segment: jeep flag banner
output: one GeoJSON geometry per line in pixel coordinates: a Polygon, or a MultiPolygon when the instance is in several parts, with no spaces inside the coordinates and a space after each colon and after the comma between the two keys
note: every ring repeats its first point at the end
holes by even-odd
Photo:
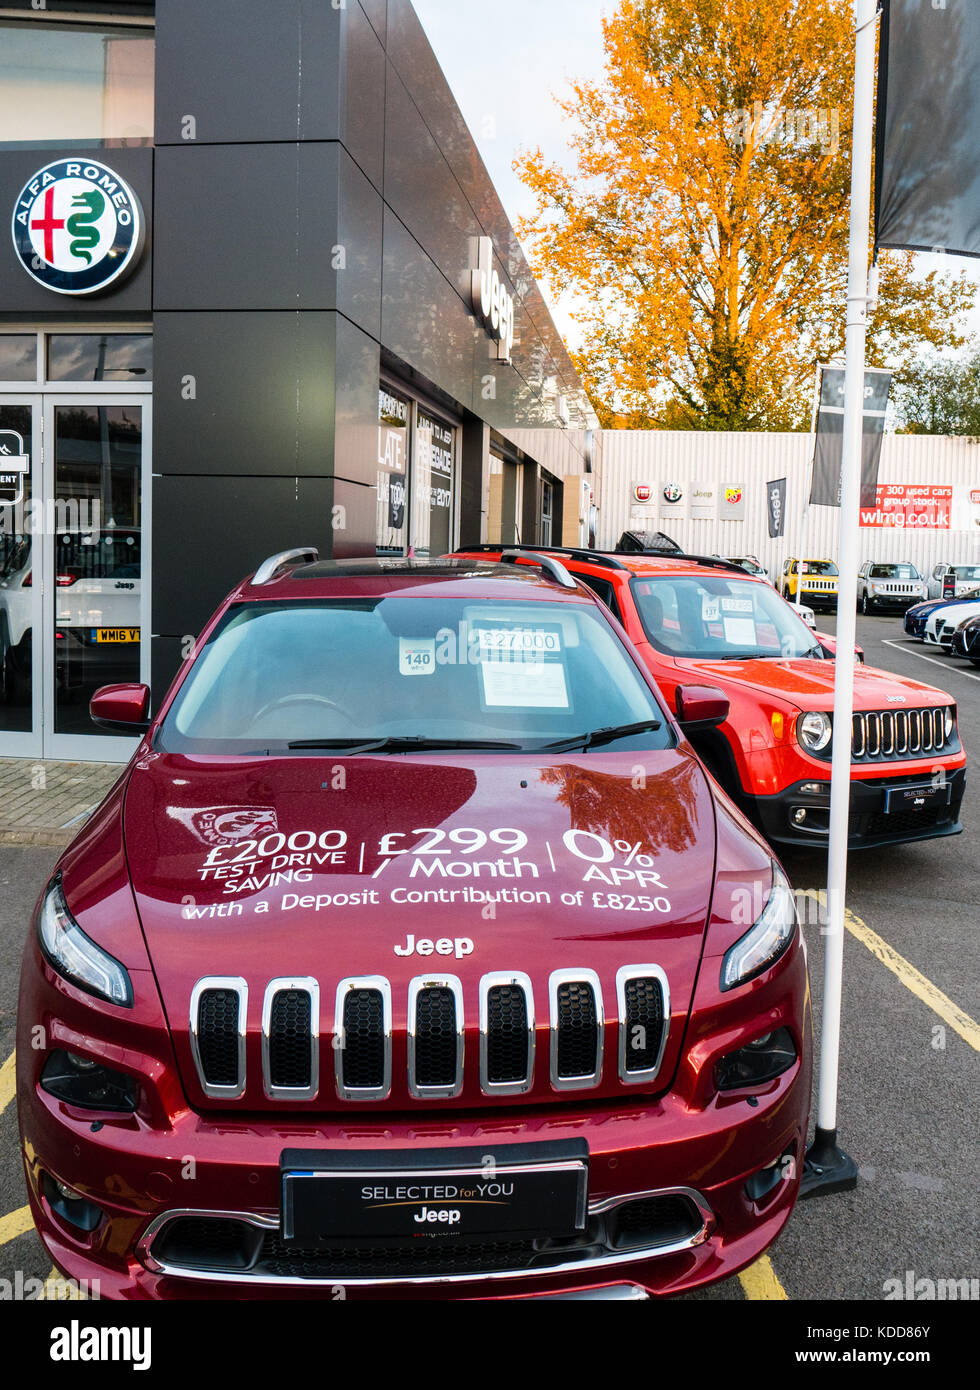
{"type": "Polygon", "coordinates": [[[980,4],[975,0],[886,0],[882,22],[878,90],[875,229],[877,246],[980,256],[980,4]]]}
{"type": "Polygon", "coordinates": [[[785,534],[785,526],[787,483],[787,479],[784,477],[773,481],[767,482],[766,489],[768,520],[768,534],[770,539],[782,538],[785,534]]]}
{"type": "MultiPolygon", "coordinates": [[[[840,506],[843,438],[845,371],[838,367],[820,367],[821,376],[810,499],[810,505],[840,506]]],[[[862,461],[861,506],[873,508],[876,504],[878,471],[892,372],[870,368],[865,374],[865,389],[862,461]]]]}

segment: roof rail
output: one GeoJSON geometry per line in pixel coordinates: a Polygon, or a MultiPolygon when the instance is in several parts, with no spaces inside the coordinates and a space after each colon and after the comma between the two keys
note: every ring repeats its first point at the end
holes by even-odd
{"type": "Polygon", "coordinates": [[[731,561],[714,556],[708,556],[681,552],[668,558],[689,561],[700,565],[736,571],[743,575],[746,573],[741,566],[731,561]]]}
{"type": "Polygon", "coordinates": [[[519,550],[507,548],[500,556],[501,563],[516,564],[522,559],[529,558],[542,569],[549,578],[565,588],[575,590],[578,586],[566,568],[550,556],[546,554],[527,555],[523,549],[519,550]]]}
{"type": "Polygon", "coordinates": [[[495,543],[482,543],[474,545],[460,547],[460,553],[494,553],[504,551],[536,554],[541,553],[557,554],[572,559],[586,561],[605,568],[616,569],[624,569],[628,568],[613,553],[596,551],[582,547],[549,546],[520,543],[511,544],[495,543]]]}
{"type": "Polygon", "coordinates": [[[301,563],[314,562],[319,559],[319,550],[315,547],[303,547],[277,553],[266,559],[256,571],[251,581],[253,586],[262,586],[272,581],[280,570],[288,566],[301,563]]]}

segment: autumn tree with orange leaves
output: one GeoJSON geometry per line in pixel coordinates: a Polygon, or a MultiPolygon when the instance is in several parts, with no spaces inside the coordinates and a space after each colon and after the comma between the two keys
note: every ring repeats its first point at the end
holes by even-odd
{"type": "MultiPolygon", "coordinates": [[[[853,47],[850,0],[623,0],[603,24],[606,61],[602,82],[573,84],[573,96],[559,103],[571,123],[572,170],[545,161],[540,149],[521,156],[514,165],[537,197],[537,214],[519,225],[537,274],[560,292],[570,291],[585,339],[575,361],[604,424],[729,430],[809,428],[815,363],[843,352],[853,47]]],[[[914,277],[912,253],[883,253],[880,259],[880,298],[869,333],[868,364],[910,368],[925,342],[939,349],[959,348],[966,340],[959,324],[975,293],[965,275],[914,277]]]]}

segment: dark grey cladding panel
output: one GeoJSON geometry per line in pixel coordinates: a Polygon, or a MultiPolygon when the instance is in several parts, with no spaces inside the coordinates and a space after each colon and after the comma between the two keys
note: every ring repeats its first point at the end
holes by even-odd
{"type": "Polygon", "coordinates": [[[335,272],[337,309],[376,338],[380,337],[381,325],[382,238],[384,209],[381,195],[344,149],[339,148],[339,211],[337,243],[344,258],[343,268],[335,272]]]}
{"type": "Polygon", "coordinates": [[[213,143],[337,138],[339,131],[341,34],[347,11],[320,0],[158,0],[156,11],[156,145],[182,143],[184,117],[194,116],[198,142],[213,143]]]}
{"type": "MultiPolygon", "coordinates": [[[[64,295],[45,288],[28,274],[17,257],[10,232],[10,218],[23,188],[40,170],[62,158],[84,159],[84,153],[77,150],[32,149],[0,151],[0,207],[3,211],[3,230],[0,236],[0,312],[31,317],[45,313],[71,319],[78,313],[115,315],[121,313],[150,315],[152,284],[152,225],[138,263],[118,284],[91,295],[64,295]]],[[[153,150],[112,148],[92,151],[93,157],[125,179],[139,199],[146,221],[151,220],[153,184],[153,150]]]]}
{"type": "Polygon", "coordinates": [[[154,480],[154,544],[157,554],[180,555],[180,564],[156,565],[152,595],[154,631],[171,636],[197,634],[222,598],[270,554],[303,545],[316,545],[324,557],[330,556],[333,537],[334,482],[332,478],[163,476],[154,480]]]}
{"type": "Polygon", "coordinates": [[[382,43],[386,42],[388,0],[361,0],[361,7],[367,16],[382,43]]]}
{"type": "Polygon", "coordinates": [[[457,293],[398,219],[386,208],[384,227],[383,303],[382,340],[384,347],[444,390],[465,407],[476,409],[473,393],[479,389],[478,367],[484,359],[473,356],[478,348],[485,353],[487,339],[457,293]]]}
{"type": "Polygon", "coordinates": [[[331,472],[333,449],[333,390],[337,315],[330,313],[220,313],[162,312],[155,314],[154,471],[165,474],[264,475],[325,475],[331,472]],[[188,378],[193,379],[194,400],[183,398],[190,390],[188,378]]]}
{"type": "MultiPolygon", "coordinates": [[[[380,372],[380,349],[377,341],[343,318],[337,317],[336,353],[334,473],[340,478],[365,486],[374,492],[377,480],[379,382],[380,372]]],[[[375,520],[373,509],[367,534],[373,539],[375,520]]]]}
{"type": "Polygon", "coordinates": [[[155,190],[157,246],[154,299],[156,309],[330,309],[336,306],[337,277],[332,250],[338,242],[338,165],[342,147],[333,142],[166,147],[157,151],[155,190]]]}
{"type": "Polygon", "coordinates": [[[380,190],[382,184],[384,159],[385,57],[382,42],[355,0],[349,0],[344,22],[344,54],[341,97],[342,117],[341,139],[359,166],[380,190]]]}
{"type": "Polygon", "coordinates": [[[493,239],[495,250],[517,294],[525,303],[569,390],[579,384],[564,344],[555,327],[475,143],[462,116],[410,0],[389,0],[387,54],[445,157],[485,234],[493,239]]]}
{"type": "Polygon", "coordinates": [[[461,295],[467,294],[472,253],[482,230],[450,169],[398,74],[389,66],[386,109],[385,175],[384,195],[389,206],[461,295]]]}

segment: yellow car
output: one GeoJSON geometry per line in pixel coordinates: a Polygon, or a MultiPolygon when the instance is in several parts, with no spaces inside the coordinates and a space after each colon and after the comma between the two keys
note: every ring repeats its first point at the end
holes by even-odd
{"type": "Polygon", "coordinates": [[[794,557],[788,557],[781,572],[778,587],[782,596],[792,602],[796,600],[798,584],[802,595],[813,608],[824,608],[834,611],[837,606],[839,574],[837,566],[833,561],[822,559],[809,559],[799,560],[794,557]]]}

